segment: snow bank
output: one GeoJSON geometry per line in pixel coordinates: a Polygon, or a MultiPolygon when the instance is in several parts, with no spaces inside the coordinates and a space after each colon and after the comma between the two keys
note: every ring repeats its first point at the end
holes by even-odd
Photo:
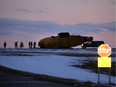
{"type": "Polygon", "coordinates": [[[53,52],[56,53],[54,52],[65,53],[97,53],[97,50],[93,49],[80,49],[82,48],[74,49],[26,49],[28,48],[23,49],[19,49],[10,48],[8,49],[7,49],[3,50],[5,49],[0,49],[0,51],[4,50],[2,51],[7,51],[12,52],[10,51],[17,52],[53,52]]]}
{"type": "MultiPolygon", "coordinates": [[[[90,72],[90,70],[83,69],[75,67],[69,66],[75,61],[73,60],[77,60],[77,61],[79,65],[79,62],[84,60],[88,58],[71,57],[59,56],[51,55],[53,56],[50,55],[46,56],[1,56],[0,59],[0,65],[6,66],[11,68],[19,70],[26,71],[39,74],[44,74],[52,76],[60,77],[65,78],[76,79],[82,81],[90,81],[94,83],[97,83],[97,80],[98,78],[96,73],[90,72]]],[[[100,82],[103,83],[108,83],[108,75],[101,74],[100,77],[101,75],[100,82]]],[[[115,83],[114,81],[115,77],[111,76],[111,82],[114,83],[115,83]]]]}

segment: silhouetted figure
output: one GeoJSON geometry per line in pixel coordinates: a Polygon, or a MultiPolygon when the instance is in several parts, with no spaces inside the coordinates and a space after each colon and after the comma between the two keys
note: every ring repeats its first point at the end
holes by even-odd
{"type": "Polygon", "coordinates": [[[24,46],[23,42],[20,43],[20,48],[23,48],[24,46]]]}
{"type": "Polygon", "coordinates": [[[4,47],[5,49],[7,44],[6,42],[6,40],[3,45],[4,47]]]}
{"type": "Polygon", "coordinates": [[[36,48],[36,42],[33,43],[34,46],[32,47],[36,48]]]}
{"type": "Polygon", "coordinates": [[[15,48],[18,48],[18,41],[16,41],[15,43],[14,41],[15,48]]]}
{"type": "Polygon", "coordinates": [[[30,48],[34,47],[33,46],[33,42],[31,40],[30,44],[30,48]]]}
{"type": "Polygon", "coordinates": [[[31,47],[31,42],[28,43],[29,47],[30,49],[31,47]]]}

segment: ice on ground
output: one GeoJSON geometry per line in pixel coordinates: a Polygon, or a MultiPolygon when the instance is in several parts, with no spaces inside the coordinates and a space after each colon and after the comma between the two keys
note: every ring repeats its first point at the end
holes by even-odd
{"type": "MultiPolygon", "coordinates": [[[[57,53],[55,52],[64,53],[97,53],[97,50],[95,49],[80,49],[82,48],[74,49],[26,49],[28,48],[22,49],[17,49],[9,48],[4,50],[6,51],[20,52],[52,52],[57,53]]],[[[0,50],[1,51],[5,49],[1,49],[0,50]]]]}
{"type": "MultiPolygon", "coordinates": [[[[79,65],[80,61],[88,59],[85,57],[86,58],[76,57],[69,57],[63,56],[49,55],[47,56],[1,56],[0,59],[0,65],[6,66],[11,68],[19,70],[26,71],[39,74],[45,74],[47,75],[59,77],[66,78],[74,79],[82,81],[89,81],[95,83],[97,83],[98,75],[96,73],[89,71],[91,70],[83,69],[79,68],[70,66],[75,61],[73,60],[77,60],[77,61],[79,65]]],[[[108,75],[102,74],[100,74],[100,82],[103,83],[108,83],[109,79],[108,75]]],[[[111,76],[111,82],[114,83],[115,77],[113,76],[111,76]]]]}
{"type": "MultiPolygon", "coordinates": [[[[5,52],[10,52],[10,53],[14,52],[19,53],[24,53],[22,54],[27,53],[34,53],[32,54],[41,52],[42,54],[42,52],[45,53],[70,53],[71,54],[72,53],[77,54],[75,53],[82,54],[99,54],[97,52],[97,48],[93,49],[94,48],[84,49],[79,48],[73,49],[38,49],[40,48],[36,49],[27,49],[29,48],[20,49],[9,48],[5,49],[0,49],[0,53],[5,52]]],[[[113,48],[112,50],[112,54],[116,55],[116,50],[115,52],[116,48],[113,48]]]]}

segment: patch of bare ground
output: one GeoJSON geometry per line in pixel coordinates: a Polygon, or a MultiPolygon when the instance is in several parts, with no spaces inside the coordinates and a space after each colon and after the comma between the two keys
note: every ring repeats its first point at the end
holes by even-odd
{"type": "Polygon", "coordinates": [[[91,82],[82,82],[77,80],[71,79],[62,78],[51,76],[46,75],[42,74],[36,74],[24,71],[21,71],[9,68],[5,67],[0,65],[0,72],[4,72],[9,74],[10,75],[18,75],[25,76],[29,78],[33,78],[35,80],[46,81],[59,83],[64,84],[70,85],[72,87],[112,87],[115,85],[110,85],[106,84],[108,85],[104,84],[95,84],[91,82]]]}
{"type": "MultiPolygon", "coordinates": [[[[86,60],[82,62],[82,65],[77,65],[79,64],[75,65],[71,65],[71,66],[78,67],[85,69],[89,69],[93,71],[94,72],[98,73],[98,69],[97,64],[98,64],[97,60],[86,60]]],[[[116,62],[112,62],[111,66],[110,70],[111,68],[111,74],[112,76],[116,76],[116,70],[115,72],[116,66],[116,62]]],[[[109,68],[100,68],[100,73],[105,74],[109,74],[109,68]]]]}
{"type": "MultiPolygon", "coordinates": [[[[96,53],[97,54],[92,53],[94,54],[90,53],[55,53],[57,54],[65,56],[69,56],[78,57],[97,57],[100,56],[96,53]]],[[[116,57],[116,54],[111,54],[111,57],[116,57]]]]}

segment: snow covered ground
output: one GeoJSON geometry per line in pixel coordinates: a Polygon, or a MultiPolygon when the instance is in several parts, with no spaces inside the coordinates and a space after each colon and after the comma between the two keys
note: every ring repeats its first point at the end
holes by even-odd
{"type": "MultiPolygon", "coordinates": [[[[93,60],[97,60],[97,57],[75,57],[52,55],[41,55],[37,56],[37,55],[35,56],[0,56],[0,65],[6,66],[7,67],[19,70],[26,71],[39,74],[45,74],[47,75],[59,77],[66,78],[74,79],[79,80],[83,82],[85,81],[89,81],[95,83],[97,83],[98,79],[98,74],[95,73],[88,69],[84,69],[76,67],[74,67],[70,66],[75,64],[75,60],[76,60],[76,64],[81,64],[82,62],[83,61],[88,59],[93,60]]],[[[79,52],[88,53],[92,52],[90,53],[95,53],[95,50],[83,50],[83,49],[79,51],[80,50],[54,50],[56,49],[52,50],[48,50],[42,49],[39,50],[35,49],[35,51],[34,50],[33,48],[33,50],[25,49],[20,50],[16,50],[8,49],[8,51],[16,51],[25,52],[23,51],[31,52],[29,51],[34,52],[51,52],[51,51],[54,52],[79,52]]],[[[100,74],[100,82],[103,83],[107,83],[109,82],[108,78],[109,79],[108,75],[104,74],[100,74]]],[[[112,76],[111,77],[111,82],[114,83],[115,83],[115,81],[116,77],[112,76]]],[[[113,61],[115,61],[115,57],[114,56],[113,61]]]]}
{"type": "Polygon", "coordinates": [[[52,52],[57,53],[55,52],[64,53],[97,53],[97,50],[95,49],[33,49],[29,50],[28,48],[26,49],[27,48],[23,49],[16,49],[11,48],[7,49],[0,49],[0,51],[5,50],[6,51],[19,52],[52,52]]]}

